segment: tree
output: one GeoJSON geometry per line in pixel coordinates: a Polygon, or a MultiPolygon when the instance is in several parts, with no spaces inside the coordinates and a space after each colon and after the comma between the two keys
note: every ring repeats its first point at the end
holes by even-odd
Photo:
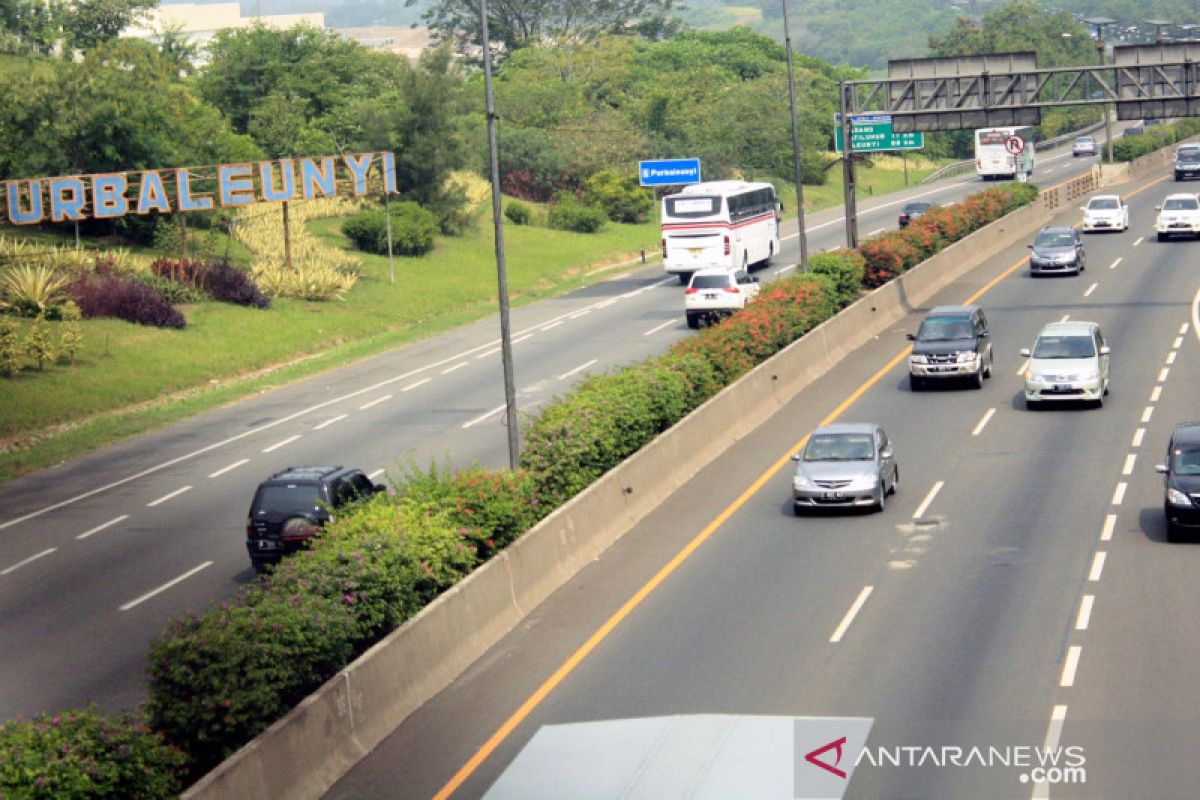
{"type": "Polygon", "coordinates": [[[0,0],[0,43],[6,51],[29,54],[50,55],[60,36],[59,23],[62,7],[58,0],[0,0]]]}
{"type": "Polygon", "coordinates": [[[158,6],[158,0],[75,0],[61,6],[60,21],[67,45],[84,52],[98,45],[117,38],[130,25],[146,18],[150,9],[158,6]]]}
{"type": "Polygon", "coordinates": [[[7,316],[0,316],[0,372],[9,377],[15,377],[21,371],[23,351],[19,336],[19,328],[16,322],[7,316]]]}
{"type": "Polygon", "coordinates": [[[1062,11],[1052,12],[1042,10],[1034,0],[1011,0],[986,14],[979,25],[960,17],[953,29],[941,38],[931,36],[929,42],[931,54],[937,56],[957,56],[1034,50],[1038,57],[1038,66],[1042,68],[1076,66],[1094,63],[1096,59],[1095,47],[1086,30],[1069,13],[1062,11]]]}
{"type": "MultiPolygon", "coordinates": [[[[509,0],[489,5],[489,36],[493,46],[509,52],[535,45],[550,45],[592,41],[606,34],[632,33],[660,37],[676,32],[679,26],[670,19],[677,0],[509,0]]],[[[477,51],[480,45],[480,3],[476,0],[437,0],[424,12],[423,19],[440,39],[453,42],[461,51],[477,51]]],[[[413,6],[422,0],[406,0],[406,6],[413,6]]]]}
{"type": "Polygon", "coordinates": [[[66,359],[70,364],[74,364],[76,354],[83,345],[83,337],[81,325],[81,313],[79,307],[72,301],[67,301],[63,306],[61,312],[61,333],[58,351],[60,358],[66,359]]]}
{"type": "Polygon", "coordinates": [[[55,355],[54,346],[51,340],[46,319],[44,314],[39,314],[30,326],[25,343],[26,354],[36,362],[39,371],[43,371],[45,362],[54,360],[55,355]]]}

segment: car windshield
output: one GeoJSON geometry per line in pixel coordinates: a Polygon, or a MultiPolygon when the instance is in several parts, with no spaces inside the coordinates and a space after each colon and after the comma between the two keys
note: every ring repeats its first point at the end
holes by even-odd
{"type": "Polygon", "coordinates": [[[691,288],[704,289],[721,288],[729,285],[729,277],[726,275],[695,275],[692,279],[691,288]]]}
{"type": "Polygon", "coordinates": [[[822,434],[813,437],[805,449],[804,462],[833,461],[872,460],[874,456],[873,437],[869,434],[822,434]]]}
{"type": "Polygon", "coordinates": [[[255,511],[259,514],[285,514],[303,511],[318,511],[324,501],[316,484],[274,484],[260,487],[255,504],[255,511]]]}
{"type": "Polygon", "coordinates": [[[1182,150],[1177,155],[1177,161],[1188,163],[1200,162],[1200,148],[1192,148],[1194,149],[1182,150]]]}
{"type": "Polygon", "coordinates": [[[919,202],[917,203],[913,203],[907,204],[904,208],[904,212],[909,214],[916,213],[922,213],[926,211],[931,207],[931,203],[919,202]]]}
{"type": "Polygon", "coordinates": [[[918,341],[944,341],[973,338],[973,327],[968,317],[931,317],[924,320],[919,329],[917,337],[918,341]]]}
{"type": "Polygon", "coordinates": [[[1200,447],[1192,446],[1186,448],[1177,448],[1172,452],[1171,463],[1171,471],[1177,475],[1200,476],[1200,447]]]}
{"type": "Polygon", "coordinates": [[[1163,205],[1163,210],[1194,210],[1200,207],[1196,198],[1190,197],[1185,198],[1168,198],[1163,205]]]}
{"type": "Polygon", "coordinates": [[[1076,144],[1085,145],[1090,145],[1095,143],[1095,139],[1091,137],[1080,137],[1076,139],[1076,144]]]}
{"type": "Polygon", "coordinates": [[[1072,233],[1064,231],[1060,232],[1043,231],[1036,236],[1035,245],[1041,247],[1069,247],[1074,245],[1074,239],[1072,233]]]}
{"type": "Polygon", "coordinates": [[[1043,335],[1038,338],[1033,353],[1033,357],[1039,359],[1079,359],[1092,357],[1096,355],[1094,343],[1091,337],[1078,335],[1067,336],[1043,335]]]}
{"type": "Polygon", "coordinates": [[[1114,210],[1120,208],[1120,204],[1117,198],[1094,198],[1087,207],[1091,210],[1114,210]]]}

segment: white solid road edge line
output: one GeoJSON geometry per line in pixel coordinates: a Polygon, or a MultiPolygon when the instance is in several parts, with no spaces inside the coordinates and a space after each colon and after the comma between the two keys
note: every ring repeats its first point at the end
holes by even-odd
{"type": "Polygon", "coordinates": [[[973,436],[978,436],[996,412],[996,408],[989,408],[983,417],[975,427],[972,433],[973,436]]]}
{"type": "Polygon", "coordinates": [[[1063,668],[1060,680],[1060,686],[1066,688],[1072,687],[1074,683],[1082,648],[1078,645],[1069,646],[1063,668]]]}
{"type": "Polygon", "coordinates": [[[944,485],[944,481],[938,481],[933,486],[923,501],[914,513],[912,518],[916,519],[922,517],[924,513],[937,495],[944,485]]]}
{"type": "Polygon", "coordinates": [[[563,380],[591,367],[593,365],[597,363],[598,359],[593,359],[558,376],[557,380],[563,380]]]}
{"type": "Polygon", "coordinates": [[[127,514],[115,518],[90,529],[76,536],[76,540],[83,540],[129,518],[127,514]]]}
{"type": "Polygon", "coordinates": [[[873,586],[868,585],[864,587],[834,632],[829,641],[832,643],[836,643],[840,642],[850,625],[873,591],[873,586]]]}
{"type": "Polygon", "coordinates": [[[261,453],[269,453],[281,448],[301,438],[301,434],[296,434],[274,444],[262,449],[261,453]]]}
{"type": "Polygon", "coordinates": [[[213,479],[221,476],[249,462],[250,458],[243,458],[220,469],[208,475],[208,478],[213,479]]]}
{"type": "Polygon", "coordinates": [[[147,507],[154,507],[185,493],[191,490],[192,486],[188,485],[167,494],[146,504],[147,507]]]}
{"type": "Polygon", "coordinates": [[[465,423],[461,426],[464,430],[474,426],[499,413],[505,410],[507,404],[501,404],[501,405],[465,423]]]}
{"type": "Polygon", "coordinates": [[[131,601],[124,604],[119,607],[119,611],[127,611],[146,601],[208,567],[214,562],[210,560],[205,562],[145,594],[131,601]]]}
{"type": "Polygon", "coordinates": [[[1075,630],[1082,631],[1087,630],[1094,603],[1095,596],[1090,594],[1086,594],[1082,596],[1080,605],[1075,624],[1075,630]]]}
{"type": "Polygon", "coordinates": [[[39,559],[55,552],[57,548],[52,547],[37,554],[29,557],[0,571],[0,575],[7,575],[28,564],[39,559]]]}
{"type": "Polygon", "coordinates": [[[1095,553],[1088,578],[1088,581],[1095,582],[1100,580],[1106,559],[1106,551],[1099,551],[1095,553]]]}

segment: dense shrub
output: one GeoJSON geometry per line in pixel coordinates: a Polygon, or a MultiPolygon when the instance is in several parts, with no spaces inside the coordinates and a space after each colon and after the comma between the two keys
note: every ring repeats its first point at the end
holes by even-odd
{"type": "Polygon", "coordinates": [[[592,233],[597,231],[607,222],[607,216],[603,210],[586,206],[572,195],[566,194],[560,196],[557,202],[550,206],[548,213],[548,224],[551,228],[582,233],[592,233]]]}
{"type": "Polygon", "coordinates": [[[166,745],[161,736],[151,731],[139,720],[129,715],[110,717],[90,707],[55,715],[39,715],[30,720],[15,720],[0,724],[0,797],[40,799],[109,797],[145,800],[173,797],[181,787],[185,757],[181,752],[166,745]]]}
{"type": "Polygon", "coordinates": [[[433,466],[428,470],[410,469],[401,486],[401,495],[409,501],[429,505],[445,510],[451,520],[473,544],[477,556],[483,561],[509,543],[539,520],[549,509],[538,500],[532,478],[524,471],[486,470],[475,467],[453,474],[449,469],[433,466]]]}
{"type": "Polygon", "coordinates": [[[237,268],[227,262],[219,261],[208,264],[203,277],[203,288],[215,299],[219,301],[262,309],[269,307],[270,299],[262,293],[252,277],[245,271],[237,268]]]}
{"type": "Polygon", "coordinates": [[[835,300],[839,307],[847,305],[857,299],[862,288],[866,260],[856,251],[841,248],[837,250],[820,253],[811,257],[809,261],[810,273],[827,276],[832,283],[835,300]]]}
{"type": "Polygon", "coordinates": [[[160,327],[183,328],[187,322],[182,314],[168,303],[157,291],[136,279],[110,273],[81,276],[67,286],[67,292],[76,303],[85,318],[113,317],[136,323],[160,327]]]}
{"type": "Polygon", "coordinates": [[[204,773],[273,722],[369,646],[458,579],[475,564],[475,555],[446,514],[431,508],[381,495],[340,515],[308,549],[284,561],[269,578],[246,589],[238,600],[215,607],[200,617],[177,618],[152,642],[149,655],[150,697],[147,709],[154,727],[191,757],[192,777],[204,773]]]}
{"type": "Polygon", "coordinates": [[[653,209],[653,200],[651,192],[640,185],[637,177],[632,174],[620,174],[613,171],[604,170],[593,175],[585,182],[584,199],[588,205],[603,210],[610,220],[621,223],[639,223],[644,222],[653,209]]]}
{"type": "Polygon", "coordinates": [[[528,225],[533,215],[529,206],[519,201],[511,201],[506,205],[504,214],[507,219],[514,224],[519,225],[528,225]]]}
{"type": "MultiPolygon", "coordinates": [[[[402,201],[391,204],[393,253],[402,255],[419,256],[432,250],[439,227],[439,217],[412,201],[402,201]]],[[[384,208],[375,208],[358,212],[345,220],[342,225],[342,231],[361,251],[378,254],[388,254],[387,214],[384,208]]]]}

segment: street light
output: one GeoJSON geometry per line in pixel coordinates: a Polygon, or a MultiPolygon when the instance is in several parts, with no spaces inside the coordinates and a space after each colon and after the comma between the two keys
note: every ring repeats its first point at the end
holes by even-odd
{"type": "Polygon", "coordinates": [[[787,0],[781,0],[786,47],[790,106],[791,131],[796,190],[796,197],[800,261],[800,271],[808,271],[808,251],[805,224],[805,218],[800,150],[796,104],[796,96],[787,5],[787,0]]]}
{"type": "MultiPolygon", "coordinates": [[[[1116,20],[1104,17],[1086,17],[1081,21],[1095,28],[1096,45],[1101,67],[1105,62],[1105,49],[1106,45],[1103,38],[1103,29],[1106,25],[1113,24],[1116,20]]],[[[1108,163],[1113,163],[1113,140],[1111,122],[1111,113],[1110,104],[1104,103],[1104,115],[1106,142],[1108,158],[1108,163]]]]}
{"type": "Polygon", "coordinates": [[[510,468],[517,469],[519,462],[519,435],[512,354],[508,293],[501,207],[496,120],[494,101],[487,8],[487,0],[480,0],[481,40],[483,51],[487,128],[490,157],[491,184],[501,332],[501,348],[510,468]]]}

